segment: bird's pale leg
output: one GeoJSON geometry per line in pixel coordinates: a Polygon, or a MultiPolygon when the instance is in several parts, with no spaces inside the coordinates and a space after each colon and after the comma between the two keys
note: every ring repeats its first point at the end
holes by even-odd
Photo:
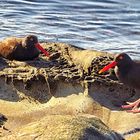
{"type": "Polygon", "coordinates": [[[140,108],[138,108],[134,110],[133,109],[131,110],[127,110],[127,112],[132,113],[140,113],[140,108]]]}
{"type": "Polygon", "coordinates": [[[127,109],[132,108],[132,110],[127,110],[127,112],[140,113],[140,108],[139,107],[140,103],[140,99],[139,99],[134,102],[127,102],[128,105],[122,105],[122,108],[127,109]]]}

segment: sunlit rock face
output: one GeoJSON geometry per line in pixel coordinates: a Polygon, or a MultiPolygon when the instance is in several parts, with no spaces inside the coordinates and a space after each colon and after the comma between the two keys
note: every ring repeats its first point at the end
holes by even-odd
{"type": "MultiPolygon", "coordinates": [[[[87,139],[122,140],[123,133],[127,132],[139,126],[139,115],[127,114],[120,106],[129,100],[137,98],[138,92],[118,82],[113,72],[105,73],[105,75],[99,75],[98,71],[113,59],[113,54],[99,52],[92,50],[86,50],[63,43],[43,43],[42,45],[46,50],[50,52],[51,58],[47,57],[41,53],[38,59],[31,61],[26,61],[22,62],[18,61],[12,61],[1,58],[0,69],[0,99],[1,113],[5,115],[8,119],[4,124],[6,130],[2,128],[0,133],[1,139],[24,139],[28,138],[33,139],[37,138],[40,139],[74,139],[87,139]]],[[[129,135],[125,135],[126,138],[129,138],[129,135]]]]}

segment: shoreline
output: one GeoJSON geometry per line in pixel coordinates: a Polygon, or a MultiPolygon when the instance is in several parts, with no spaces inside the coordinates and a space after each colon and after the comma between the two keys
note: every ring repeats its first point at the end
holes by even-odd
{"type": "MultiPolygon", "coordinates": [[[[87,50],[71,45],[63,43],[57,43],[50,42],[46,43],[42,43],[42,46],[48,51],[57,55],[48,60],[42,53],[37,60],[20,62],[21,61],[11,61],[1,58],[0,59],[0,87],[1,91],[0,98],[1,98],[0,105],[4,107],[1,109],[1,113],[7,116],[8,120],[4,125],[11,130],[10,134],[3,130],[1,135],[3,139],[12,138],[18,132],[23,133],[21,132],[29,128],[30,128],[30,124],[38,125],[39,121],[38,119],[42,119],[46,120],[46,115],[63,115],[61,116],[69,115],[73,116],[78,115],[78,116],[85,115],[86,121],[90,114],[90,117],[96,116],[96,117],[104,122],[111,130],[109,129],[105,132],[112,134],[108,137],[113,138],[114,133],[115,132],[123,133],[132,129],[137,125],[138,126],[139,119],[139,115],[130,114],[121,109],[120,106],[130,99],[134,99],[137,98],[138,93],[134,90],[118,82],[113,73],[111,78],[103,75],[98,75],[98,71],[112,60],[114,55],[106,52],[102,52],[94,50],[87,50]],[[25,127],[26,129],[21,129],[25,127]],[[114,132],[110,133],[113,130],[114,132]]],[[[115,133],[115,136],[120,140],[120,134],[115,133]]],[[[103,131],[105,130],[105,126],[103,124],[103,131]]],[[[44,131],[48,129],[43,127],[44,131]]],[[[94,132],[90,134],[94,136],[94,132]]],[[[104,139],[106,137],[103,135],[104,139]]],[[[28,131],[25,132],[28,134],[28,131]]],[[[42,124],[42,120],[40,123],[42,124]]],[[[51,123],[53,124],[53,120],[51,123]]]]}

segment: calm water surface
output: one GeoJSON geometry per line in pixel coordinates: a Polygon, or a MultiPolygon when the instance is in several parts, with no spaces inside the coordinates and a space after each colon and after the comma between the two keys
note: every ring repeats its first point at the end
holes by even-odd
{"type": "Polygon", "coordinates": [[[90,48],[94,49],[107,51],[112,52],[121,52],[123,51],[128,53],[135,58],[140,59],[140,0],[69,0],[71,1],[65,0],[0,0],[0,40],[9,36],[22,36],[30,33],[38,35],[39,39],[42,40],[54,41],[65,42],[72,44],[77,45],[84,48],[90,48]]]}

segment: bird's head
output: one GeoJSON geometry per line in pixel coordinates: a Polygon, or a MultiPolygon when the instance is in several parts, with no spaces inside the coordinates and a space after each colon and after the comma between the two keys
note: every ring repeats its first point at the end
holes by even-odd
{"type": "Polygon", "coordinates": [[[49,55],[49,53],[42,47],[38,41],[38,40],[37,36],[33,35],[30,35],[26,36],[22,42],[22,45],[27,48],[30,49],[34,49],[34,47],[41,51],[43,53],[48,57],[49,55]]]}
{"type": "Polygon", "coordinates": [[[38,38],[34,35],[29,35],[25,37],[22,43],[23,46],[29,48],[34,47],[37,43],[38,45],[38,38]]]}
{"type": "Polygon", "coordinates": [[[129,57],[130,56],[125,53],[121,53],[117,55],[116,55],[114,59],[114,61],[113,61],[109,64],[99,71],[99,75],[100,74],[106,71],[107,71],[111,68],[114,68],[116,66],[123,68],[124,68],[131,65],[133,62],[131,58],[129,57]]]}

